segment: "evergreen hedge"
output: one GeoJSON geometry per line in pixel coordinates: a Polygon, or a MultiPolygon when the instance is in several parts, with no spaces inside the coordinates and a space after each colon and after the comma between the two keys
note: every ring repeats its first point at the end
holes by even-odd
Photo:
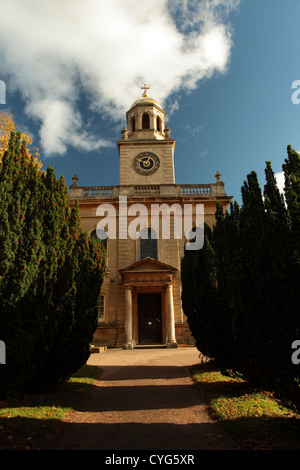
{"type": "Polygon", "coordinates": [[[48,167],[46,172],[40,170],[33,159],[28,163],[25,142],[20,143],[20,132],[11,134],[9,147],[4,154],[0,171],[0,338],[6,344],[6,364],[1,366],[0,375],[0,389],[4,393],[11,389],[36,388],[49,387],[69,378],[71,374],[85,363],[89,355],[89,344],[97,325],[97,302],[101,287],[105,270],[105,251],[101,242],[89,239],[81,229],[78,205],[70,210],[68,191],[63,178],[57,179],[52,168],[48,167]]]}
{"type": "Polygon", "coordinates": [[[299,305],[300,297],[299,281],[300,277],[300,155],[288,145],[286,158],[283,166],[285,181],[284,197],[280,194],[270,162],[266,162],[265,176],[266,180],[263,193],[260,189],[256,173],[251,171],[242,187],[242,207],[235,202],[231,203],[228,211],[224,215],[221,204],[217,204],[215,226],[211,229],[206,225],[204,247],[198,251],[185,251],[181,266],[183,308],[198,349],[204,354],[215,359],[225,369],[233,369],[258,384],[290,393],[299,392],[299,367],[291,362],[292,343],[300,337],[299,305]]]}

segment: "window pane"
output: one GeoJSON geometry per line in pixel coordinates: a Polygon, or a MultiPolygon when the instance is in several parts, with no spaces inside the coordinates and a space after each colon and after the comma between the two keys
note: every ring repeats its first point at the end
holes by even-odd
{"type": "Polygon", "coordinates": [[[143,259],[147,257],[158,260],[157,259],[157,240],[154,233],[150,230],[152,229],[146,229],[148,232],[148,237],[146,238],[140,238],[140,258],[143,259]]]}
{"type": "Polygon", "coordinates": [[[105,305],[104,300],[104,296],[102,295],[100,295],[98,303],[98,315],[99,313],[98,320],[100,321],[104,321],[104,313],[105,313],[104,309],[105,305]]]}

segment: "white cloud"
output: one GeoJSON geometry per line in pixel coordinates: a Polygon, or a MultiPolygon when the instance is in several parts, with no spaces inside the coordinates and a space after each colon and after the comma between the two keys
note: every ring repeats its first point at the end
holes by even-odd
{"type": "MultiPolygon", "coordinates": [[[[123,119],[126,111],[139,95],[141,85],[146,82],[151,85],[151,95],[163,104],[171,92],[194,90],[201,79],[210,77],[215,73],[225,73],[229,63],[232,44],[228,15],[238,4],[240,0],[179,0],[175,2],[166,0],[51,0],[0,0],[1,23],[0,34],[1,49],[0,54],[1,74],[7,73],[9,86],[19,90],[27,104],[26,113],[40,122],[40,133],[42,148],[46,154],[65,154],[68,145],[73,145],[84,151],[110,145],[106,140],[91,136],[84,127],[79,110],[80,87],[90,99],[89,107],[113,119],[123,119]]],[[[177,109],[178,103],[174,100],[169,109],[177,109]]]]}
{"type": "Polygon", "coordinates": [[[179,109],[180,107],[178,99],[174,99],[169,107],[168,112],[169,116],[171,115],[179,109]]]}
{"type": "Polygon", "coordinates": [[[94,150],[103,147],[112,146],[112,143],[104,139],[97,139],[83,130],[83,125],[81,116],[79,112],[73,109],[72,105],[62,99],[46,98],[42,100],[32,102],[25,108],[29,115],[41,120],[43,124],[40,131],[40,137],[42,145],[48,155],[56,153],[61,154],[65,153],[68,145],[87,151],[94,150]]]}

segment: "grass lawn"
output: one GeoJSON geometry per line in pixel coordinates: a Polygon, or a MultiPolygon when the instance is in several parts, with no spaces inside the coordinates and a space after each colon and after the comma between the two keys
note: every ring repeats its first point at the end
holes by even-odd
{"type": "Polygon", "coordinates": [[[17,395],[13,397],[9,397],[4,401],[0,403],[0,450],[37,450],[41,448],[50,440],[58,425],[71,412],[90,389],[97,378],[102,373],[99,367],[85,365],[71,377],[69,381],[56,391],[39,395],[17,395]]]}
{"type": "Polygon", "coordinates": [[[222,422],[227,430],[242,449],[257,450],[300,450],[300,415],[285,406],[270,392],[256,389],[249,383],[240,378],[235,378],[223,375],[212,361],[205,363],[194,366],[191,370],[192,377],[199,387],[199,391],[205,396],[209,403],[213,413],[218,420],[222,422]]]}

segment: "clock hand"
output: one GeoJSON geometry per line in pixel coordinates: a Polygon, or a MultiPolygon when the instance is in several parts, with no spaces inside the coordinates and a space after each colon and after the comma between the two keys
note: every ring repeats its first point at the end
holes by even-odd
{"type": "Polygon", "coordinates": [[[149,166],[151,163],[149,157],[145,159],[143,159],[142,163],[143,161],[144,166],[149,166]]]}

